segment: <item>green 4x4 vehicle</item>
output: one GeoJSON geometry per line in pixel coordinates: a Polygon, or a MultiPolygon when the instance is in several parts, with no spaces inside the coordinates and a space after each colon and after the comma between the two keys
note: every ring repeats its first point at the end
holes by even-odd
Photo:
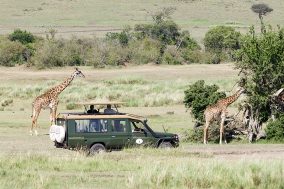
{"type": "Polygon", "coordinates": [[[108,150],[121,149],[125,147],[150,146],[157,147],[178,147],[179,143],[179,139],[177,134],[156,132],[151,129],[147,123],[147,120],[143,117],[125,113],[119,113],[116,106],[121,103],[108,102],[106,103],[85,103],[85,110],[87,105],[92,105],[101,106],[106,105],[110,106],[113,105],[116,109],[109,112],[106,111],[103,113],[98,112],[94,113],[87,113],[88,111],[81,113],[59,113],[56,120],[56,125],[51,126],[50,131],[50,139],[55,142],[55,146],[72,149],[85,148],[89,150],[90,154],[94,154],[99,152],[108,150]]]}

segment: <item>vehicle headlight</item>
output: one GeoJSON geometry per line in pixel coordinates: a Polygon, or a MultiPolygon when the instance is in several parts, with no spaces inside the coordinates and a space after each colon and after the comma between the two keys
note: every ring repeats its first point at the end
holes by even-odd
{"type": "Polygon", "coordinates": [[[173,137],[175,140],[179,140],[179,139],[178,135],[174,135],[173,137]]]}

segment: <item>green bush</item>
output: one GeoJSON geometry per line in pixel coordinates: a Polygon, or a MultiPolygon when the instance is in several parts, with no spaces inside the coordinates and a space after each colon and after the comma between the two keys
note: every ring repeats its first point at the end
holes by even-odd
{"type": "Polygon", "coordinates": [[[118,41],[120,45],[125,47],[126,46],[127,46],[131,38],[130,29],[129,27],[128,27],[123,30],[123,31],[119,33],[109,32],[106,34],[106,39],[109,40],[114,40],[118,41]]]}
{"type": "Polygon", "coordinates": [[[138,24],[134,26],[134,32],[135,30],[134,36],[139,39],[143,39],[147,37],[157,40],[166,45],[176,45],[181,34],[180,33],[180,29],[176,23],[172,20],[170,19],[169,15],[165,15],[165,12],[161,12],[153,16],[153,23],[149,24],[138,24]]]}
{"type": "Polygon", "coordinates": [[[224,50],[236,50],[240,48],[240,39],[241,35],[240,32],[234,31],[236,30],[232,27],[226,26],[218,26],[211,29],[205,34],[204,43],[204,44],[206,51],[218,52],[222,52],[224,50]]]}
{"type": "Polygon", "coordinates": [[[201,48],[197,42],[196,40],[191,37],[189,32],[187,31],[182,31],[182,33],[181,33],[179,41],[177,45],[180,47],[178,48],[184,48],[190,51],[194,51],[202,49],[201,48]]]}
{"type": "Polygon", "coordinates": [[[95,41],[91,39],[79,39],[75,37],[73,37],[69,40],[63,40],[62,57],[63,64],[67,66],[71,66],[88,65],[93,64],[91,63],[93,60],[93,50],[92,50],[94,45],[93,44],[95,41]]]}
{"type": "Polygon", "coordinates": [[[18,41],[23,44],[26,44],[35,42],[35,38],[34,35],[29,32],[20,30],[21,29],[17,29],[11,34],[10,34],[8,38],[12,41],[18,41]]]}
{"type": "Polygon", "coordinates": [[[208,105],[216,103],[220,98],[224,98],[226,96],[224,92],[217,92],[219,88],[217,85],[212,85],[210,86],[205,84],[204,80],[200,80],[189,86],[188,87],[184,92],[185,93],[184,102],[186,108],[191,108],[191,114],[192,112],[194,118],[198,121],[204,121],[203,114],[205,109],[208,105]]]}
{"type": "Polygon", "coordinates": [[[14,66],[17,64],[23,64],[25,59],[24,54],[26,51],[26,49],[24,45],[23,45],[19,42],[15,41],[11,41],[3,39],[4,40],[0,40],[0,65],[5,66],[14,66]]]}
{"type": "Polygon", "coordinates": [[[35,66],[40,69],[54,67],[71,66],[88,65],[92,65],[94,61],[94,56],[93,52],[95,40],[91,39],[79,39],[75,37],[69,39],[55,39],[42,41],[38,43],[36,47],[36,51],[31,59],[31,64],[35,66]]]}
{"type": "Polygon", "coordinates": [[[194,50],[182,49],[181,51],[181,55],[184,60],[188,63],[200,63],[202,62],[202,58],[203,52],[198,50],[194,50]]]}
{"type": "Polygon", "coordinates": [[[241,49],[237,51],[236,55],[239,61],[236,64],[237,68],[240,69],[246,82],[245,87],[247,91],[248,97],[248,102],[252,107],[253,111],[257,113],[256,117],[258,117],[260,122],[266,122],[271,115],[271,95],[278,90],[283,87],[284,77],[284,33],[284,29],[278,29],[275,31],[271,29],[267,29],[266,33],[256,34],[254,28],[251,28],[250,32],[242,38],[241,49]]]}
{"type": "MultiPolygon", "coordinates": [[[[186,131],[184,133],[183,141],[186,142],[199,143],[203,143],[203,127],[196,127],[198,128],[193,128],[186,131]]],[[[216,124],[211,124],[209,129],[208,132],[209,133],[208,140],[213,142],[215,143],[219,143],[220,133],[220,129],[218,125],[216,124]]]]}
{"type": "Polygon", "coordinates": [[[218,26],[209,30],[205,35],[204,42],[205,50],[212,53],[216,54],[220,58],[222,57],[226,59],[226,57],[222,56],[222,53],[225,53],[231,60],[233,57],[233,51],[239,49],[240,47],[240,39],[241,35],[240,32],[234,31],[236,30],[232,27],[226,26],[218,26]]]}
{"type": "Polygon", "coordinates": [[[55,67],[60,67],[65,66],[64,63],[62,56],[62,52],[63,44],[62,42],[54,40],[46,40],[38,44],[37,49],[34,55],[31,59],[31,64],[35,66],[39,69],[55,67]]]}
{"type": "Polygon", "coordinates": [[[277,120],[269,122],[265,130],[266,131],[267,139],[269,140],[281,142],[284,142],[284,115],[282,114],[277,120]]]}
{"type": "Polygon", "coordinates": [[[114,66],[118,66],[123,65],[128,61],[129,61],[130,54],[129,56],[129,50],[127,47],[125,48],[122,47],[118,44],[112,41],[107,41],[101,40],[97,42],[93,50],[94,54],[94,58],[93,63],[94,67],[99,67],[114,66]]]}
{"type": "Polygon", "coordinates": [[[132,63],[139,64],[146,64],[152,62],[157,62],[159,58],[161,45],[159,41],[151,39],[152,38],[145,38],[145,39],[133,41],[129,44],[130,54],[130,60],[132,63]]]}
{"type": "Polygon", "coordinates": [[[183,64],[184,60],[181,55],[181,54],[177,49],[175,46],[167,46],[167,47],[164,53],[162,58],[162,62],[163,64],[178,65],[183,64]]]}

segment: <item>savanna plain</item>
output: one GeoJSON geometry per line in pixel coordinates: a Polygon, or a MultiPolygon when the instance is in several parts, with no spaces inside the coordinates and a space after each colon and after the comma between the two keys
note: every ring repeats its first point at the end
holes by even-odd
{"type": "MultiPolygon", "coordinates": [[[[29,136],[29,130],[31,123],[31,104],[33,99],[47,89],[61,82],[71,74],[74,68],[64,68],[51,70],[35,71],[22,67],[2,68],[0,72],[1,84],[1,100],[13,101],[0,112],[0,142],[0,188],[61,188],[62,184],[66,188],[206,188],[283,188],[283,165],[284,149],[282,144],[244,144],[233,143],[221,146],[213,144],[206,145],[181,142],[180,147],[171,150],[146,148],[128,149],[106,153],[93,157],[86,156],[84,152],[61,149],[56,149],[48,137],[49,119],[49,110],[43,110],[39,118],[40,136],[29,136]]],[[[183,105],[183,92],[186,86],[200,79],[204,79],[209,84],[217,84],[230,94],[231,88],[236,81],[238,72],[231,63],[220,65],[200,65],[162,66],[150,65],[138,66],[116,69],[94,69],[90,67],[80,67],[86,78],[77,79],[60,95],[59,112],[69,111],[71,102],[72,111],[83,111],[83,107],[77,106],[75,102],[89,101],[93,99],[114,99],[128,102],[125,106],[120,108],[120,111],[138,114],[147,117],[152,128],[157,131],[163,131],[163,127],[169,132],[178,133],[182,139],[184,131],[193,127],[193,122],[189,112],[183,105]]],[[[230,110],[231,114],[236,111],[236,104],[230,110]]]]}

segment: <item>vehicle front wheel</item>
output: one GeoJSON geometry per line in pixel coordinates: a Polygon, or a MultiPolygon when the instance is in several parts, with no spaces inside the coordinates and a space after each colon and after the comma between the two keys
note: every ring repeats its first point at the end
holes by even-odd
{"type": "Polygon", "coordinates": [[[99,143],[95,144],[91,147],[89,151],[91,156],[92,155],[93,155],[101,153],[106,152],[106,149],[104,145],[99,143]]]}
{"type": "Polygon", "coordinates": [[[169,142],[161,142],[159,146],[159,148],[173,148],[173,145],[169,142]]]}

